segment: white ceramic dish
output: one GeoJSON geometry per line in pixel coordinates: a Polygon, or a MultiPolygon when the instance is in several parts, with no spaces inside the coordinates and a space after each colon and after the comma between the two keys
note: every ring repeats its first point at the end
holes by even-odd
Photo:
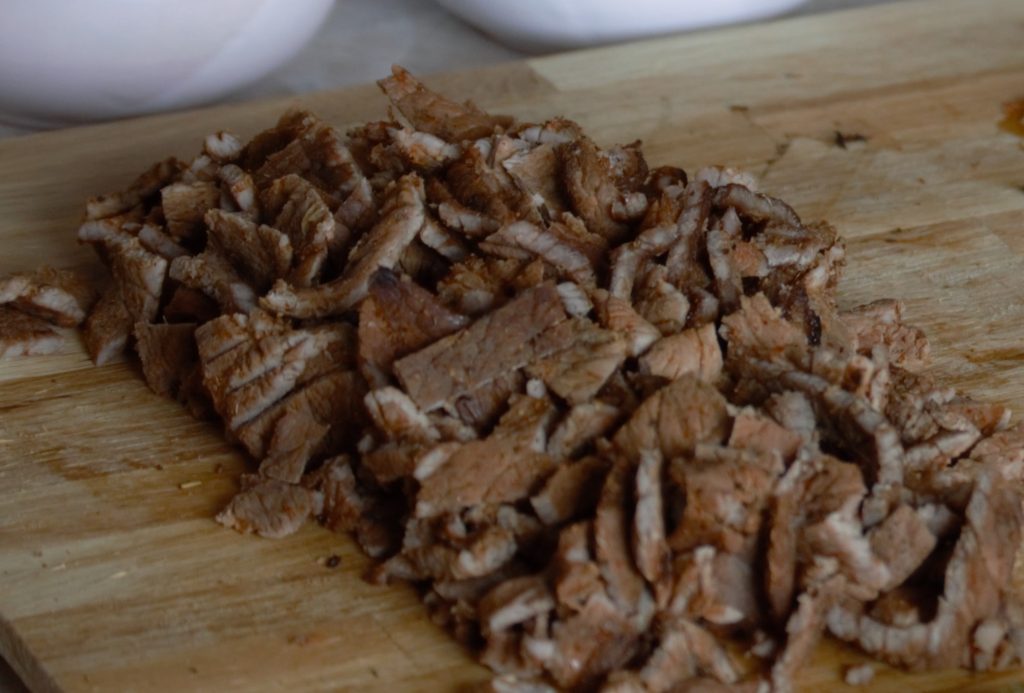
{"type": "Polygon", "coordinates": [[[254,81],[292,57],[311,38],[329,13],[334,0],[0,0],[0,120],[34,126],[58,125],[72,122],[113,118],[201,104],[254,81]]]}
{"type": "Polygon", "coordinates": [[[574,48],[757,19],[779,14],[803,3],[807,0],[436,0],[441,5],[471,24],[516,48],[532,52],[574,48]]]}

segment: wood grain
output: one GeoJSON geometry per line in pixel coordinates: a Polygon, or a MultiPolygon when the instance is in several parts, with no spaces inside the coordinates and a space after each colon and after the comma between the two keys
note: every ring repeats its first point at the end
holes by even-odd
{"type": "MultiPolygon", "coordinates": [[[[958,386],[1024,410],[1024,146],[996,127],[1002,102],[1024,96],[1024,4],[1016,0],[926,0],[589,51],[428,79],[432,85],[490,108],[534,119],[560,113],[578,120],[604,143],[642,138],[651,163],[726,164],[749,168],[808,219],[827,217],[848,237],[849,259],[840,299],[847,305],[889,295],[906,298],[910,319],[928,329],[939,373],[958,386]],[[835,132],[863,135],[867,141],[835,146],[835,132]]],[[[34,690],[454,690],[483,679],[487,674],[428,619],[410,587],[373,588],[359,579],[367,563],[348,538],[311,526],[280,542],[238,536],[215,525],[210,518],[232,494],[245,462],[213,426],[194,422],[176,405],[150,394],[131,361],[93,369],[74,336],[61,354],[0,362],[0,651],[34,690]],[[331,554],[342,559],[337,569],[323,565],[331,554]]],[[[72,236],[85,196],[121,187],[148,164],[170,154],[190,156],[208,131],[227,128],[246,136],[271,123],[288,101],[224,107],[42,134],[0,143],[0,272],[31,268],[44,261],[60,266],[93,266],[94,259],[72,236]]],[[[883,691],[1012,690],[1022,671],[983,676],[948,670],[910,675],[879,666],[874,686],[883,691]]],[[[385,103],[373,87],[303,97],[300,102],[340,126],[380,116],[385,103]]],[[[805,691],[839,688],[842,667],[865,658],[829,642],[800,679],[805,691]]]]}

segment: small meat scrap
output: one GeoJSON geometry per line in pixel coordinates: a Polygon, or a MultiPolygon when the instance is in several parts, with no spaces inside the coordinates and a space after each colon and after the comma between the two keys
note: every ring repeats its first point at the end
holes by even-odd
{"type": "Polygon", "coordinates": [[[890,362],[895,365],[915,370],[928,364],[930,353],[929,344],[923,332],[918,329],[903,323],[903,304],[899,300],[884,299],[840,313],[840,318],[853,332],[856,342],[856,350],[869,356],[873,348],[880,345],[887,349],[890,362]]]}
{"type": "Polygon", "coordinates": [[[297,531],[309,516],[316,512],[318,504],[322,502],[317,494],[304,487],[275,480],[265,480],[238,493],[217,516],[217,522],[243,533],[253,533],[270,538],[284,537],[297,531]]]}
{"type": "MultiPolygon", "coordinates": [[[[850,308],[839,286],[846,248],[828,222],[804,223],[792,207],[759,189],[751,175],[725,167],[648,169],[640,143],[600,146],[572,121],[519,122],[434,93],[397,65],[379,84],[393,105],[384,118],[341,132],[307,111],[291,110],[247,143],[223,130],[206,137],[194,159],[160,161],[121,192],[90,199],[77,238],[92,246],[112,277],[98,301],[78,273],[47,268],[0,278],[0,355],[42,353],[60,346],[59,326],[83,325],[85,347],[98,364],[134,350],[152,391],[177,399],[198,417],[216,418],[253,465],[217,521],[237,530],[276,538],[296,531],[311,515],[331,531],[350,532],[371,559],[370,582],[413,581],[431,616],[499,676],[489,686],[495,691],[790,691],[825,632],[877,660],[910,670],[957,666],[986,672],[1024,666],[1024,605],[1013,580],[1024,527],[1024,425],[1012,422],[1009,407],[961,394],[928,369],[929,346],[922,331],[905,323],[903,302],[884,298],[850,308]],[[752,651],[765,666],[750,670],[730,652],[752,651]]],[[[874,670],[869,663],[846,671],[847,682],[862,685],[874,670]]]]}

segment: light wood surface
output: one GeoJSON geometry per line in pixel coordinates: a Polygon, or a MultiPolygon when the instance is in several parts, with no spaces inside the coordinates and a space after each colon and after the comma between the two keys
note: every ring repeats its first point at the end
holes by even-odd
{"type": "MultiPolygon", "coordinates": [[[[936,371],[956,385],[1024,410],[1024,144],[996,128],[1002,102],[1024,96],[1024,4],[1018,0],[926,0],[565,55],[427,80],[447,92],[528,119],[560,114],[579,120],[602,143],[642,139],[651,164],[727,164],[753,170],[766,188],[790,201],[806,219],[829,218],[846,235],[850,256],[840,298],[850,304],[885,296],[905,297],[910,318],[932,337],[936,371]],[[843,150],[834,143],[835,130],[868,138],[843,150]]],[[[359,579],[367,563],[349,539],[312,525],[279,542],[239,536],[220,528],[210,518],[232,494],[245,463],[212,425],[194,422],[179,406],[151,395],[131,361],[93,369],[73,334],[65,351],[52,356],[0,361],[0,651],[34,690],[458,690],[487,676],[449,637],[430,623],[410,587],[371,587],[359,579]],[[342,560],[333,570],[322,563],[332,554],[342,560]]],[[[0,273],[48,264],[93,266],[91,252],[75,244],[73,234],[85,196],[118,188],[148,164],[169,154],[190,156],[207,132],[226,127],[246,136],[274,121],[285,101],[225,107],[25,137],[0,143],[0,273]]],[[[904,674],[879,666],[874,688],[889,691],[1014,690],[1024,672],[977,676],[957,671],[904,674]]],[[[301,102],[340,126],[382,115],[385,103],[372,86],[302,97],[301,102]]],[[[842,688],[841,667],[865,660],[848,649],[826,643],[800,681],[806,691],[842,688]]]]}

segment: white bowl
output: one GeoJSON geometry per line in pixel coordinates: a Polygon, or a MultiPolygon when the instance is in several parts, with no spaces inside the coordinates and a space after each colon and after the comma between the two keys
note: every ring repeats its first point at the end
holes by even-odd
{"type": "Polygon", "coordinates": [[[534,52],[587,46],[757,19],[779,14],[803,3],[807,0],[436,0],[443,6],[469,23],[519,49],[534,52]]]}
{"type": "Polygon", "coordinates": [[[107,119],[200,104],[256,80],[293,56],[311,38],[327,16],[334,0],[0,0],[0,120],[36,126],[55,125],[78,121],[107,119]]]}

